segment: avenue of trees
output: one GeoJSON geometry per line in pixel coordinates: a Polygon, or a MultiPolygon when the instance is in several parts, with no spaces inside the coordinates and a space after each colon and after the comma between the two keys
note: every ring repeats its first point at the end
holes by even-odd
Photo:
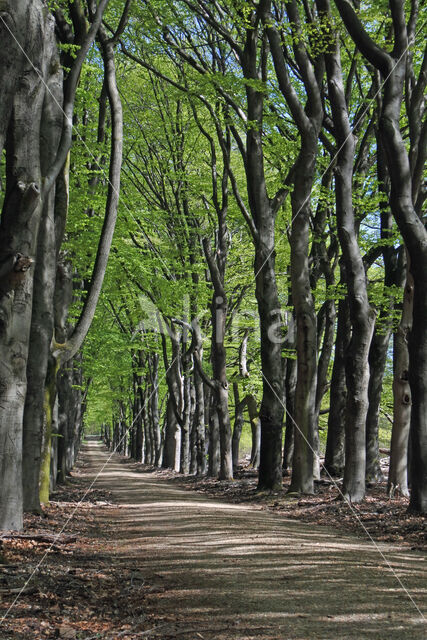
{"type": "Polygon", "coordinates": [[[252,442],[250,464],[258,470],[258,490],[280,491],[284,475],[291,474],[290,493],[312,493],[321,473],[340,480],[343,496],[354,503],[364,499],[366,486],[380,481],[380,431],[385,420],[391,429],[388,493],[409,496],[412,511],[427,512],[427,252],[425,159],[427,151],[425,18],[418,0],[290,0],[285,2],[229,0],[6,0],[0,4],[0,149],[0,529],[20,529],[24,510],[36,512],[72,468],[83,434],[99,428],[108,447],[151,465],[231,480],[239,460],[239,441],[247,423],[252,442]]]}

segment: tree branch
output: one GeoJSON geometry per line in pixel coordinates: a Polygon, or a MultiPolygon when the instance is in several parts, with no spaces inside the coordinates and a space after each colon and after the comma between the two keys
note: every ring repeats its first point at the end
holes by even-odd
{"type": "Polygon", "coordinates": [[[86,336],[92,322],[101,290],[108,261],[118,210],[120,186],[120,175],[122,160],[123,128],[123,119],[121,102],[117,87],[113,45],[107,38],[103,28],[100,28],[99,36],[104,62],[108,95],[112,117],[111,150],[108,190],[105,216],[88,293],[79,319],[72,334],[66,342],[65,347],[55,353],[60,363],[64,363],[74,356],[81,346],[86,336]]]}
{"type": "Polygon", "coordinates": [[[43,181],[42,198],[44,199],[50,191],[64,165],[68,153],[71,146],[73,126],[73,115],[76,92],[82,66],[90,47],[93,43],[101,23],[102,17],[109,0],[101,0],[90,28],[75,59],[65,85],[65,91],[63,107],[64,115],[62,133],[55,160],[49,169],[43,181]]]}

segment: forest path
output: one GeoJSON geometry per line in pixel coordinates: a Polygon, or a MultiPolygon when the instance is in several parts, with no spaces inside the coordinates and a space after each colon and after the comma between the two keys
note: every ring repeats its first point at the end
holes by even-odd
{"type": "MultiPolygon", "coordinates": [[[[80,458],[83,463],[80,475],[86,485],[98,475],[95,487],[111,490],[116,504],[96,517],[108,538],[108,550],[114,563],[135,570],[135,581],[145,581],[145,608],[154,614],[155,626],[152,632],[134,637],[194,640],[226,640],[347,639],[425,639],[426,629],[420,615],[372,543],[326,529],[285,519],[257,508],[219,502],[184,489],[114,455],[101,472],[110,454],[99,442],[90,441],[82,449],[80,458]]],[[[381,550],[421,610],[425,601],[426,573],[422,554],[404,551],[390,545],[380,545],[381,550]]]]}

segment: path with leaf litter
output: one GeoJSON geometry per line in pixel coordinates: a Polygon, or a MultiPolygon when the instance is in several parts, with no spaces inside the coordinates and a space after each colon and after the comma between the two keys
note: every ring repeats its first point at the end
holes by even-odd
{"type": "MultiPolygon", "coordinates": [[[[425,622],[416,607],[425,612],[427,578],[424,555],[383,544],[378,545],[393,571],[372,543],[317,526],[292,521],[256,508],[221,502],[181,488],[156,474],[126,462],[115,454],[98,476],[94,487],[111,490],[115,504],[99,516],[99,526],[108,530],[109,546],[113,562],[133,571],[132,584],[143,593],[145,607],[153,624],[142,636],[136,619],[134,638],[225,640],[347,639],[421,639],[427,636],[425,622]]],[[[90,483],[110,456],[99,442],[90,442],[82,450],[84,481],[90,483]]]]}

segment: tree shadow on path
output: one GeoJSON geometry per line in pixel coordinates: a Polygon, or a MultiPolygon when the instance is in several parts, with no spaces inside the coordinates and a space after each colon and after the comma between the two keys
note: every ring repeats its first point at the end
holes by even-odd
{"type": "MultiPolygon", "coordinates": [[[[321,527],[285,519],[257,508],[216,501],[178,487],[174,483],[149,472],[136,472],[121,464],[119,456],[114,455],[96,480],[96,487],[111,490],[118,506],[100,516],[100,527],[104,524],[112,536],[110,547],[114,563],[125,568],[132,567],[149,588],[146,592],[146,607],[155,614],[156,624],[145,637],[168,639],[183,638],[214,640],[249,640],[256,637],[265,640],[320,638],[396,639],[425,637],[425,625],[417,607],[422,610],[425,599],[425,572],[422,554],[405,552],[391,545],[377,544],[383,555],[371,543],[321,527]]],[[[99,442],[91,442],[83,448],[84,476],[90,482],[105,463],[109,455],[99,442]]]]}

